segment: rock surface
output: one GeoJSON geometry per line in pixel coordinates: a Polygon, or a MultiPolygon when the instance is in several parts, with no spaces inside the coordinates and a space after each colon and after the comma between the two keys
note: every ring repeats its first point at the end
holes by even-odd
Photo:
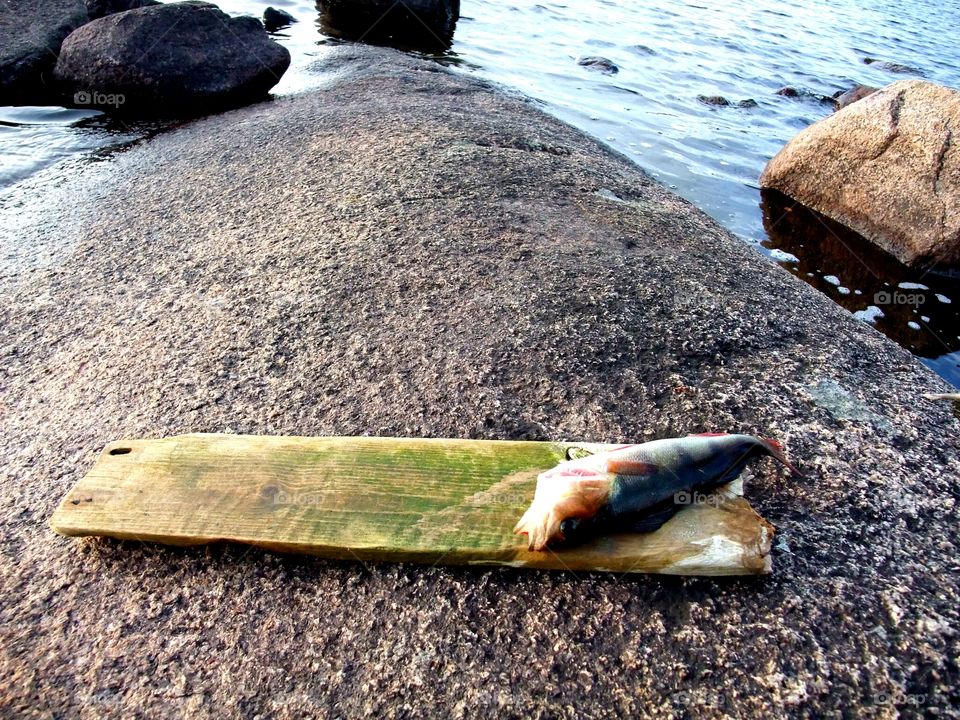
{"type": "Polygon", "coordinates": [[[95,20],[75,31],[64,41],[54,74],[70,94],[95,100],[78,104],[104,106],[98,109],[157,115],[193,114],[261,99],[279,80],[290,64],[290,54],[284,47],[270,39],[259,20],[249,17],[230,17],[214,5],[203,2],[182,2],[141,8],[95,20]],[[117,106],[95,102],[97,97],[123,99],[117,106]]]}
{"type": "Polygon", "coordinates": [[[761,186],[781,192],[856,231],[905,264],[916,267],[932,267],[942,272],[960,268],[960,92],[923,81],[900,81],[805,129],[770,161],[760,179],[761,186]]]}
{"type": "Polygon", "coordinates": [[[908,354],[775,265],[601,144],[474,79],[373,47],[342,47],[323,90],[194,122],[95,166],[37,201],[46,209],[31,230],[0,208],[0,243],[35,248],[43,262],[0,275],[0,525],[1,716],[230,717],[780,717],[893,716],[896,709],[951,713],[960,700],[956,515],[959,427],[948,405],[919,399],[950,388],[908,354]],[[319,562],[235,547],[188,549],[56,537],[46,525],[52,509],[114,438],[230,429],[237,432],[639,440],[710,430],[765,432],[783,440],[808,477],[793,481],[762,463],[746,495],[779,529],[772,577],[727,581],[319,562]]]}
{"type": "Polygon", "coordinates": [[[743,109],[750,109],[758,107],[758,103],[754,99],[749,99],[733,102],[722,96],[714,96],[698,95],[697,100],[701,103],[713,107],[737,107],[743,109]]]}

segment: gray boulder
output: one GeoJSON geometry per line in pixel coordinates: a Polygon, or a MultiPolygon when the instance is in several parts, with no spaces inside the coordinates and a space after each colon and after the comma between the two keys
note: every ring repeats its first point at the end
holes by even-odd
{"type": "Polygon", "coordinates": [[[251,17],[230,17],[214,5],[203,2],[183,2],[135,9],[93,21],[72,33],[64,42],[55,70],[55,77],[78,106],[135,114],[180,115],[198,114],[225,107],[245,104],[261,98],[278,82],[290,63],[289,51],[268,37],[260,21],[251,17]]]}
{"type": "Polygon", "coordinates": [[[41,104],[50,100],[54,93],[52,73],[63,40],[75,29],[90,20],[84,0],[36,0],[32,2],[13,0],[4,4],[0,16],[0,105],[41,104]]]}
{"type": "Polygon", "coordinates": [[[115,13],[156,3],[156,0],[14,0],[6,0],[0,13],[0,104],[48,104],[58,102],[57,88],[53,80],[53,71],[63,41],[72,31],[91,20],[115,13]]]}

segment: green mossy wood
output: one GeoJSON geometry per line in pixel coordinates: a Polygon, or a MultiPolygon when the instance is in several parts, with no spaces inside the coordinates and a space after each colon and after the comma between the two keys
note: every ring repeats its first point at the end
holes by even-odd
{"type": "MultiPolygon", "coordinates": [[[[535,553],[527,550],[525,540],[511,531],[533,497],[537,474],[563,460],[571,443],[357,437],[275,437],[195,434],[156,440],[120,441],[107,446],[91,471],[65,497],[50,522],[56,532],[70,536],[101,536],[183,545],[228,541],[329,558],[474,565],[505,565],[530,568],[715,575],[760,574],[770,572],[771,526],[731,489],[711,496],[711,502],[689,505],[655,533],[612,535],[575,548],[535,553]]],[[[595,450],[607,445],[572,445],[595,450]]]]}

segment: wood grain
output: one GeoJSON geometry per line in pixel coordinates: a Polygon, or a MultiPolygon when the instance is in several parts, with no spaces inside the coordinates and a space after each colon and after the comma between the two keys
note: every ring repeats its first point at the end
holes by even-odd
{"type": "Polygon", "coordinates": [[[511,530],[532,499],[537,475],[564,459],[569,447],[602,449],[608,446],[564,443],[358,437],[279,437],[196,434],[153,440],[120,441],[107,446],[90,472],[68,493],[50,521],[55,532],[70,536],[104,536],[179,545],[193,545],[227,541],[329,558],[471,565],[498,565],[561,570],[713,575],[768,574],[773,527],[755,513],[747,502],[730,489],[710,496],[708,502],[689,505],[655,533],[610,535],[576,548],[532,553],[511,530]]]}

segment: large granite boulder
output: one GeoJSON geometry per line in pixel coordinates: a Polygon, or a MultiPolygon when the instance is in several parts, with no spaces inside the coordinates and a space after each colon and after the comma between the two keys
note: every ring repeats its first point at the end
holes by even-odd
{"type": "Polygon", "coordinates": [[[93,19],[133,8],[156,4],[154,0],[59,0],[5,0],[0,11],[0,105],[45,104],[58,102],[56,85],[53,81],[53,70],[63,41],[72,31],[93,19]]]}
{"type": "Polygon", "coordinates": [[[137,114],[193,114],[246,103],[262,98],[278,81],[290,64],[290,52],[269,37],[260,21],[251,17],[230,17],[214,5],[203,2],[184,2],[146,7],[112,15],[89,23],[71,34],[64,42],[55,71],[56,78],[73,97],[76,105],[137,114]]]}
{"type": "Polygon", "coordinates": [[[856,231],[909,266],[930,267],[945,271],[960,269],[960,154],[956,135],[960,129],[960,91],[921,81],[901,81],[884,88],[804,130],[770,161],[759,180],[762,187],[781,192],[856,231]]]}
{"type": "Polygon", "coordinates": [[[53,94],[52,72],[63,40],[75,29],[90,20],[84,0],[15,0],[4,3],[0,11],[0,104],[41,104],[53,94]]]}

